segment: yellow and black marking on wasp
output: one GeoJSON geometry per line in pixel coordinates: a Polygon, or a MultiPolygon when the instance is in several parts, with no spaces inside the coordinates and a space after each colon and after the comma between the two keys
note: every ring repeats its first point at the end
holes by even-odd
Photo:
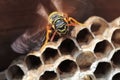
{"type": "Polygon", "coordinates": [[[47,29],[46,38],[46,39],[41,49],[44,48],[44,47],[47,43],[49,41],[53,41],[53,39],[54,39],[56,34],[58,34],[60,36],[65,35],[70,31],[70,27],[75,27],[77,25],[81,25],[81,23],[80,23],[73,18],[72,17],[68,17],[67,14],[62,13],[58,12],[53,12],[49,15],[48,20],[49,24],[48,25],[46,28],[47,29]],[[50,38],[50,33],[53,33],[51,37],[50,38]],[[55,31],[52,31],[53,30],[55,31]]]}

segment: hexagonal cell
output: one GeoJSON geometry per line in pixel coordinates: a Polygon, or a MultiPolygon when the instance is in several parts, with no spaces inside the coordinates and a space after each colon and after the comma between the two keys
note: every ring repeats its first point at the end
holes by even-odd
{"type": "Polygon", "coordinates": [[[76,61],[79,66],[81,70],[88,70],[89,69],[91,65],[96,59],[93,53],[89,51],[85,51],[87,52],[83,52],[78,55],[76,59],[76,61]]]}
{"type": "Polygon", "coordinates": [[[80,31],[79,32],[77,35],[76,39],[80,46],[85,44],[89,44],[90,42],[93,38],[93,37],[87,28],[86,28],[84,29],[83,29],[80,31]]]}
{"type": "Polygon", "coordinates": [[[78,49],[74,42],[73,41],[73,40],[66,38],[68,39],[63,40],[63,41],[59,47],[57,48],[60,50],[61,54],[65,55],[63,54],[67,55],[65,54],[70,55],[74,55],[77,50],[78,52],[78,49]]]}
{"type": "Polygon", "coordinates": [[[120,50],[117,50],[112,57],[111,60],[113,63],[114,64],[120,66],[120,50]]]}
{"type": "Polygon", "coordinates": [[[60,73],[61,78],[70,77],[74,75],[77,70],[77,64],[73,61],[68,59],[63,61],[62,61],[57,68],[59,75],[60,73]]]}
{"type": "Polygon", "coordinates": [[[43,75],[40,76],[39,80],[59,80],[56,73],[53,71],[45,71],[43,75]]]}
{"type": "Polygon", "coordinates": [[[112,51],[113,47],[112,46],[107,40],[103,40],[103,41],[97,43],[94,49],[94,51],[97,57],[100,58],[105,56],[112,51]]]}
{"type": "Polygon", "coordinates": [[[120,80],[120,73],[116,73],[112,78],[112,80],[120,80]]]}
{"type": "Polygon", "coordinates": [[[37,69],[42,63],[39,57],[38,57],[34,55],[28,55],[25,60],[25,62],[27,66],[27,67],[29,70],[33,69],[37,69]]]}
{"type": "Polygon", "coordinates": [[[98,78],[102,78],[108,75],[110,72],[112,68],[110,63],[108,62],[99,62],[97,66],[95,71],[94,72],[94,73],[97,79],[98,78]]]}
{"type": "Polygon", "coordinates": [[[115,47],[120,47],[120,29],[116,29],[113,33],[111,40],[115,47]]]}
{"type": "Polygon", "coordinates": [[[46,48],[44,52],[42,54],[42,58],[45,64],[51,64],[55,62],[55,60],[56,60],[61,56],[57,53],[59,52],[55,49],[50,48],[46,48]]]}
{"type": "Polygon", "coordinates": [[[103,34],[107,27],[108,28],[109,27],[107,23],[101,19],[97,19],[93,21],[90,28],[94,35],[99,35],[103,34]]]}
{"type": "Polygon", "coordinates": [[[7,79],[10,80],[22,80],[23,76],[25,75],[23,71],[20,67],[16,65],[13,65],[9,67],[7,71],[7,79]]]}

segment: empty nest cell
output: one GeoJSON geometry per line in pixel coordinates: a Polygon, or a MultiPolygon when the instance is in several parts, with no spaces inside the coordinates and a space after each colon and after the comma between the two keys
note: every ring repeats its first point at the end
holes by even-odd
{"type": "Polygon", "coordinates": [[[87,28],[80,30],[78,34],[77,35],[76,39],[80,46],[85,44],[89,44],[90,42],[93,38],[93,37],[87,28]]]}
{"type": "Polygon", "coordinates": [[[73,76],[77,70],[77,64],[73,61],[68,59],[63,61],[62,61],[57,68],[58,72],[62,78],[67,77],[73,76]]]}
{"type": "Polygon", "coordinates": [[[120,47],[120,29],[116,29],[113,33],[111,40],[115,47],[120,47]]]}
{"type": "Polygon", "coordinates": [[[13,65],[9,67],[7,71],[7,75],[6,73],[7,77],[7,79],[10,80],[22,80],[23,76],[24,76],[24,72],[23,71],[20,67],[16,65],[13,65]]]}
{"type": "Polygon", "coordinates": [[[63,41],[58,48],[60,50],[61,54],[65,55],[64,54],[70,55],[74,55],[76,50],[77,52],[78,50],[78,49],[74,42],[73,41],[73,40],[66,38],[68,39],[63,40],[63,41]]]}
{"type": "Polygon", "coordinates": [[[29,70],[34,69],[36,69],[42,64],[40,58],[34,55],[28,55],[25,60],[26,66],[27,64],[27,67],[29,70]]]}
{"type": "Polygon", "coordinates": [[[43,75],[40,76],[39,80],[59,80],[56,73],[53,71],[45,71],[43,75]]]}
{"type": "Polygon", "coordinates": [[[120,80],[120,73],[116,73],[112,78],[112,80],[120,80]]]}
{"type": "Polygon", "coordinates": [[[42,54],[42,58],[45,64],[51,64],[55,62],[55,60],[56,60],[60,57],[57,50],[55,49],[50,48],[46,48],[44,52],[42,54]]]}
{"type": "Polygon", "coordinates": [[[99,62],[97,66],[95,71],[94,72],[94,73],[96,77],[97,78],[101,78],[106,76],[110,73],[111,69],[112,68],[110,63],[108,62],[99,62]]]}
{"type": "Polygon", "coordinates": [[[89,51],[85,51],[87,52],[83,52],[77,56],[76,61],[79,66],[81,70],[88,70],[89,69],[91,65],[96,59],[93,53],[89,51]]]}
{"type": "Polygon", "coordinates": [[[97,20],[96,20],[92,23],[90,28],[94,35],[99,35],[103,34],[107,27],[109,27],[107,23],[104,21],[99,19],[97,20]]]}
{"type": "Polygon", "coordinates": [[[104,40],[102,41],[97,43],[94,49],[94,51],[97,57],[100,58],[98,57],[102,57],[107,56],[105,55],[111,52],[113,48],[111,44],[106,40],[104,40]]]}
{"type": "Polygon", "coordinates": [[[117,50],[112,57],[111,62],[112,60],[113,64],[118,65],[120,66],[120,50],[117,50]]]}

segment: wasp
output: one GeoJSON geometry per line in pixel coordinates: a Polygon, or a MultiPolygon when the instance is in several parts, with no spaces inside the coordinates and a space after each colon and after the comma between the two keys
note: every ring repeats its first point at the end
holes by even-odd
{"type": "Polygon", "coordinates": [[[59,36],[63,36],[70,32],[70,27],[75,27],[77,25],[81,25],[81,23],[80,23],[73,18],[72,17],[68,17],[68,15],[64,13],[57,12],[53,12],[49,15],[48,19],[49,23],[49,25],[48,25],[46,30],[47,30],[46,40],[44,44],[41,49],[45,46],[45,43],[46,45],[48,41],[53,41],[54,38],[57,33],[59,36]],[[53,33],[52,37],[49,36],[49,35],[52,31],[53,33]],[[53,30],[53,31],[50,30],[54,29],[53,30]]]}
{"type": "MultiPolygon", "coordinates": [[[[55,33],[58,33],[59,35],[63,35],[67,33],[69,31],[69,27],[72,26],[76,26],[74,25],[81,24],[73,18],[72,17],[68,17],[67,14],[58,12],[54,12],[50,14],[48,18],[48,19],[50,26],[47,27],[51,27],[54,29],[55,33]]],[[[46,29],[48,30],[50,28],[46,29]]]]}
{"type": "Polygon", "coordinates": [[[68,17],[68,15],[64,13],[56,12],[52,12],[48,17],[48,24],[46,28],[46,32],[39,33],[32,37],[28,40],[26,40],[24,36],[25,36],[25,34],[14,42],[12,45],[13,50],[17,52],[18,53],[23,53],[36,50],[40,50],[44,48],[46,44],[50,41],[53,41],[55,37],[55,35],[59,35],[60,37],[63,36],[67,35],[70,31],[71,26],[72,27],[75,27],[77,25],[81,25],[80,23],[73,18],[72,17],[68,17]],[[22,40],[21,42],[19,41],[22,40]]]}

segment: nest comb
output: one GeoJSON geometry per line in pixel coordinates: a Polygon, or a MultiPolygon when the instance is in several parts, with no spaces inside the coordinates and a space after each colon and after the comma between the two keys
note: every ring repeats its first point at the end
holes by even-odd
{"type": "Polygon", "coordinates": [[[8,80],[120,80],[120,18],[118,18],[111,22],[110,23],[100,17],[94,16],[92,17],[91,17],[85,22],[85,26],[81,26],[73,27],[75,28],[71,31],[71,35],[67,37],[63,37],[58,40],[59,41],[53,42],[49,42],[41,52],[39,52],[29,53],[27,56],[21,57],[13,62],[6,71],[6,76],[8,80]]]}

